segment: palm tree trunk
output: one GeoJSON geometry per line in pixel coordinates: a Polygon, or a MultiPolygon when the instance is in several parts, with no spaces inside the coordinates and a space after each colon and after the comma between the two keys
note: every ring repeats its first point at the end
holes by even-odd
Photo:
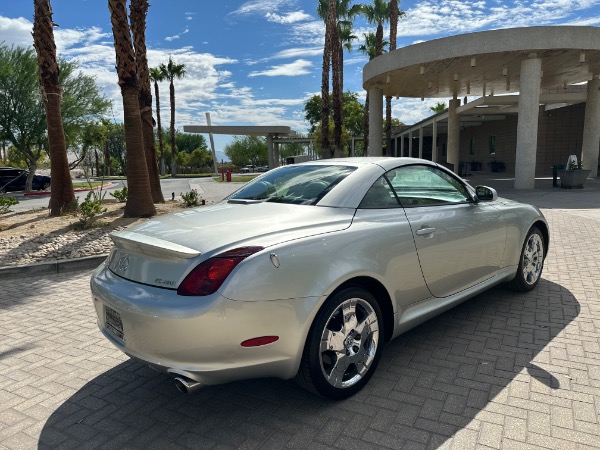
{"type": "Polygon", "coordinates": [[[56,49],[53,31],[52,12],[49,0],[34,0],[34,27],[33,32],[34,44],[37,54],[39,69],[39,76],[44,102],[48,133],[49,150],[50,154],[52,183],[50,203],[50,216],[57,216],[75,207],[75,197],[69,169],[63,123],[61,113],[62,90],[59,83],[59,70],[56,55],[56,49]]]}
{"type": "Polygon", "coordinates": [[[165,167],[165,163],[164,152],[162,131],[160,111],[160,106],[159,89],[157,81],[154,82],[155,94],[156,111],[157,123],[157,131],[159,143],[160,155],[160,174],[164,176],[166,172],[165,167]]]}
{"type": "Polygon", "coordinates": [[[330,104],[329,93],[329,78],[331,57],[330,38],[330,28],[329,21],[326,21],[326,28],[322,68],[322,79],[321,96],[322,100],[321,111],[321,149],[323,158],[330,158],[330,152],[329,127],[330,104]]]}
{"type": "Polygon", "coordinates": [[[337,0],[329,0],[330,46],[332,61],[333,109],[334,129],[334,149],[332,157],[342,157],[341,153],[342,119],[342,101],[340,81],[340,55],[339,48],[340,46],[338,30],[336,19],[336,14],[337,0]]]}
{"type": "Polygon", "coordinates": [[[142,126],[146,161],[150,184],[151,193],[154,203],[164,203],[164,199],[161,188],[156,157],[152,113],[152,100],[145,40],[146,18],[149,5],[147,0],[131,0],[130,7],[130,19],[133,33],[135,53],[139,86],[139,104],[142,126]]]}
{"type": "MultiPolygon", "coordinates": [[[[390,41],[389,48],[390,52],[396,49],[397,41],[397,29],[399,14],[398,0],[389,0],[390,22],[390,41]]],[[[392,117],[391,105],[392,97],[390,96],[386,96],[386,152],[388,156],[392,156],[392,141],[391,137],[392,123],[391,125],[392,117]]]]}
{"type": "Polygon", "coordinates": [[[173,81],[172,79],[169,86],[170,92],[170,107],[171,111],[170,124],[171,155],[172,164],[171,171],[172,176],[175,177],[177,174],[176,153],[175,138],[175,91],[173,81]]]}
{"type": "Polygon", "coordinates": [[[123,101],[125,134],[125,140],[127,152],[127,168],[128,196],[124,213],[124,217],[145,217],[155,215],[156,211],[152,198],[143,142],[143,136],[138,97],[138,84],[136,63],[129,26],[127,21],[126,0],[108,0],[114,39],[116,58],[116,64],[123,101]]]}

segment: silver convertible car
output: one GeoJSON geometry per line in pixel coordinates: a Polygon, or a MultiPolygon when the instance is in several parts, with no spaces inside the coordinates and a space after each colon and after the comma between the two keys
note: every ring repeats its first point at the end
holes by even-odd
{"type": "Polygon", "coordinates": [[[115,246],[106,262],[95,271],[90,282],[100,331],[124,353],[174,377],[175,386],[187,393],[201,386],[257,377],[295,378],[304,387],[327,398],[340,399],[353,395],[366,384],[375,371],[385,343],[414,326],[503,281],[518,291],[531,291],[539,282],[549,242],[549,226],[540,211],[535,207],[500,198],[494,189],[481,186],[474,188],[443,167],[430,161],[408,158],[353,158],[316,161],[281,167],[261,175],[218,204],[172,213],[112,234],[115,246]]]}

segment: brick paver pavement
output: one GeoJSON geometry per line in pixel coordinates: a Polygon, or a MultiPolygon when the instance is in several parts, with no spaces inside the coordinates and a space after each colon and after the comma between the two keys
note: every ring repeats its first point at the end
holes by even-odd
{"type": "Polygon", "coordinates": [[[420,326],[388,345],[376,374],[364,390],[349,400],[333,403],[306,393],[291,382],[279,380],[257,380],[205,388],[190,396],[178,393],[169,378],[130,360],[103,338],[97,328],[88,288],[89,272],[0,282],[0,449],[65,448],[304,448],[318,449],[423,448],[546,448],[573,449],[600,448],[600,252],[599,219],[571,212],[550,209],[544,211],[551,225],[553,239],[542,280],[535,291],[521,296],[499,286],[420,326]]]}

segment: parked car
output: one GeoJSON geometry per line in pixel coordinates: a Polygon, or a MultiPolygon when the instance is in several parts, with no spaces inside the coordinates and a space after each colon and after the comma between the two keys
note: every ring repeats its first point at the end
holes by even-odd
{"type": "MultiPolygon", "coordinates": [[[[19,191],[25,190],[28,175],[28,171],[21,169],[10,167],[0,167],[0,192],[19,191]]],[[[32,185],[32,190],[44,190],[51,186],[51,178],[48,176],[39,175],[35,174],[33,178],[32,185]]]]}
{"type": "Polygon", "coordinates": [[[243,166],[240,170],[240,173],[251,173],[255,172],[256,166],[254,165],[248,165],[244,167],[243,166]]]}
{"type": "Polygon", "coordinates": [[[267,166],[260,166],[256,168],[256,171],[259,172],[265,172],[269,171],[269,167],[267,166]]]}
{"type": "Polygon", "coordinates": [[[484,186],[473,187],[439,164],[419,159],[373,157],[323,160],[279,167],[261,175],[217,205],[172,213],[111,234],[115,245],[108,259],[92,274],[91,289],[99,327],[106,338],[124,353],[174,377],[177,388],[188,393],[201,386],[257,377],[295,378],[304,388],[328,398],[339,399],[353,395],[365,385],[377,367],[384,343],[424,321],[504,281],[517,291],[534,290],[540,279],[549,242],[549,230],[545,218],[536,207],[499,198],[495,190],[484,186]]]}

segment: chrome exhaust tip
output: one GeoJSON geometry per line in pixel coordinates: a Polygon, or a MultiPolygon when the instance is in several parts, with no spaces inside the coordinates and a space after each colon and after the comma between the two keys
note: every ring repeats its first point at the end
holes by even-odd
{"type": "Polygon", "coordinates": [[[190,394],[195,391],[202,387],[202,384],[196,381],[186,377],[179,376],[174,379],[174,385],[179,391],[183,393],[190,394]]]}

